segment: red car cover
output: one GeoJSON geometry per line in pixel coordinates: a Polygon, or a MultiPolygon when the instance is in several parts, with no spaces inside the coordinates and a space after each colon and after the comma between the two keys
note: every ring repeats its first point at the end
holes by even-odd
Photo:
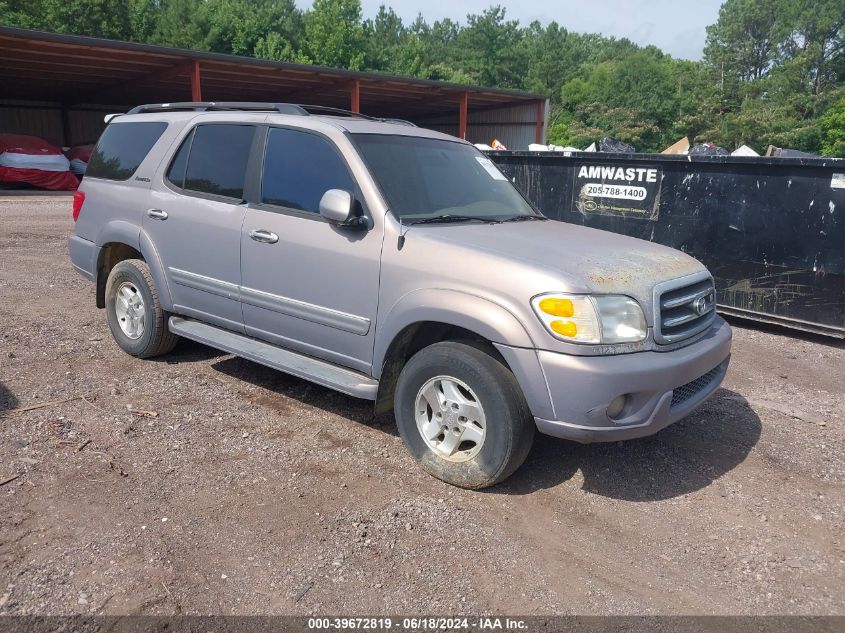
{"type": "Polygon", "coordinates": [[[89,161],[94,148],[93,144],[75,146],[63,152],[70,162],[70,171],[80,178],[84,176],[89,161]]]}
{"type": "Polygon", "coordinates": [[[76,190],[80,181],[71,173],[69,162],[60,149],[53,146],[38,137],[12,134],[0,134],[0,183],[26,183],[40,188],[52,190],[76,190]]]}
{"type": "Polygon", "coordinates": [[[69,160],[79,159],[87,163],[89,161],[94,148],[93,143],[88,145],[84,145],[74,146],[64,153],[69,160]]]}

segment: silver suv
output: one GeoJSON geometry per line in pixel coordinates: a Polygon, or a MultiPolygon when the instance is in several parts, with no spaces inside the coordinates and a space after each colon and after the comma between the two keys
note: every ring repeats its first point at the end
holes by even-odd
{"type": "Polygon", "coordinates": [[[523,464],[536,431],[581,442],[612,441],[650,435],[690,413],[717,389],[726,372],[731,346],[731,329],[715,314],[713,280],[701,263],[683,253],[645,241],[548,220],[532,207],[488,158],[464,141],[398,121],[380,120],[326,108],[281,104],[179,103],[142,106],[111,119],[98,144],[74,203],[75,234],[68,240],[73,267],[96,284],[96,306],[103,308],[118,346],[141,359],[170,352],[182,336],[372,402],[379,413],[393,411],[405,445],[426,471],[450,484],[478,489],[502,481],[523,464]]]}

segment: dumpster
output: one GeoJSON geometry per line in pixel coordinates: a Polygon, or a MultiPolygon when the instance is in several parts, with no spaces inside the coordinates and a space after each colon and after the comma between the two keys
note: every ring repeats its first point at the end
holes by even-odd
{"type": "Polygon", "coordinates": [[[487,154],[539,210],[552,219],[594,227],[657,242],[682,250],[702,261],[715,276],[718,309],[724,313],[845,339],[845,159],[620,154],[493,151],[487,154]]]}

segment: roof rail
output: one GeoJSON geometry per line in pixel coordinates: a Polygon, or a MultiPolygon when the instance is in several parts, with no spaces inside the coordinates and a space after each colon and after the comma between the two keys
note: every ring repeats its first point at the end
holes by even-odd
{"type": "Polygon", "coordinates": [[[395,118],[380,118],[379,121],[386,123],[391,123],[395,124],[408,126],[413,127],[419,127],[414,123],[405,119],[395,118]]]}
{"type": "Polygon", "coordinates": [[[379,120],[374,117],[339,108],[317,105],[309,105],[299,104],[297,105],[309,114],[317,115],[342,116],[353,118],[361,118],[371,120],[379,120]]]}
{"type": "Polygon", "coordinates": [[[134,114],[177,111],[194,111],[198,112],[223,111],[275,112],[283,114],[302,116],[316,115],[339,116],[411,126],[416,127],[414,123],[403,119],[374,117],[339,108],[326,106],[283,103],[242,102],[172,102],[166,103],[139,105],[129,110],[126,114],[134,114]]]}
{"type": "Polygon", "coordinates": [[[286,103],[238,102],[173,102],[167,103],[139,105],[131,109],[127,114],[134,114],[154,112],[179,111],[195,111],[199,112],[216,111],[265,111],[304,116],[312,114],[317,115],[343,116],[370,119],[374,118],[362,114],[343,109],[319,105],[305,105],[286,103]]]}
{"type": "Polygon", "coordinates": [[[236,102],[173,102],[165,103],[140,105],[131,109],[127,114],[134,114],[154,112],[181,111],[195,111],[199,112],[212,111],[274,111],[285,114],[302,115],[309,115],[303,107],[294,104],[280,103],[236,102]]]}

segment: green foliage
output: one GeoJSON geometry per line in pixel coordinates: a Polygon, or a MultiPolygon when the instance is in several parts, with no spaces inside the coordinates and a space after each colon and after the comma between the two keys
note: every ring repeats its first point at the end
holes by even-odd
{"type": "Polygon", "coordinates": [[[364,68],[365,31],[361,20],[361,9],[360,0],[315,0],[312,10],[305,16],[305,59],[320,65],[347,68],[357,70],[364,68]]]}
{"type": "Polygon", "coordinates": [[[822,154],[826,156],[845,157],[845,97],[843,97],[827,110],[827,112],[820,118],[819,123],[821,138],[821,148],[822,154]]]}
{"type": "Polygon", "coordinates": [[[401,19],[392,9],[381,5],[375,19],[364,21],[365,49],[365,64],[369,69],[392,73],[398,72],[401,68],[401,60],[403,56],[403,50],[407,37],[407,31],[401,19]]]}
{"type": "Polygon", "coordinates": [[[718,117],[712,136],[726,147],[743,142],[761,147],[772,144],[812,151],[822,151],[821,116],[834,101],[845,79],[845,0],[727,0],[722,6],[717,23],[709,28],[704,62],[719,96],[718,117]]]}
{"type": "Polygon", "coordinates": [[[637,51],[618,60],[606,61],[590,66],[583,76],[571,80],[562,87],[561,102],[572,118],[569,127],[571,138],[576,144],[588,143],[603,136],[610,136],[629,142],[642,151],[659,151],[674,140],[672,126],[679,109],[679,97],[671,64],[667,62],[664,55],[653,47],[637,51]]]}
{"type": "Polygon", "coordinates": [[[529,90],[551,96],[553,110],[548,136],[550,142],[582,147],[607,135],[633,143],[640,151],[659,151],[684,135],[695,141],[714,141],[730,150],[744,142],[762,151],[770,144],[845,157],[845,0],[724,0],[716,23],[708,27],[703,61],[676,60],[653,47],[641,47],[628,40],[571,32],[556,23],[520,25],[499,5],[467,17],[464,25],[448,19],[428,23],[422,16],[407,25],[389,6],[381,6],[374,17],[362,20],[361,0],[315,0],[310,10],[300,11],[293,0],[0,0],[0,24],[168,45],[185,48],[390,73],[460,83],[529,90]]]}
{"type": "Polygon", "coordinates": [[[292,60],[302,42],[302,15],[292,0],[130,0],[158,6],[158,10],[147,10],[144,15],[157,17],[146,41],[178,47],[268,58],[280,60],[292,60]]]}
{"type": "Polygon", "coordinates": [[[458,50],[462,55],[464,69],[476,84],[520,89],[525,72],[526,63],[523,44],[523,32],[516,21],[505,20],[506,12],[500,5],[488,9],[479,15],[467,15],[468,25],[458,33],[457,40],[458,50]]]}
{"type": "Polygon", "coordinates": [[[128,40],[134,39],[132,12],[137,5],[134,1],[114,0],[6,0],[0,4],[0,23],[64,33],[84,34],[99,37],[128,40]]]}
{"type": "Polygon", "coordinates": [[[205,38],[208,28],[202,0],[160,0],[158,16],[155,29],[149,39],[152,43],[197,50],[210,50],[205,38]]]}

